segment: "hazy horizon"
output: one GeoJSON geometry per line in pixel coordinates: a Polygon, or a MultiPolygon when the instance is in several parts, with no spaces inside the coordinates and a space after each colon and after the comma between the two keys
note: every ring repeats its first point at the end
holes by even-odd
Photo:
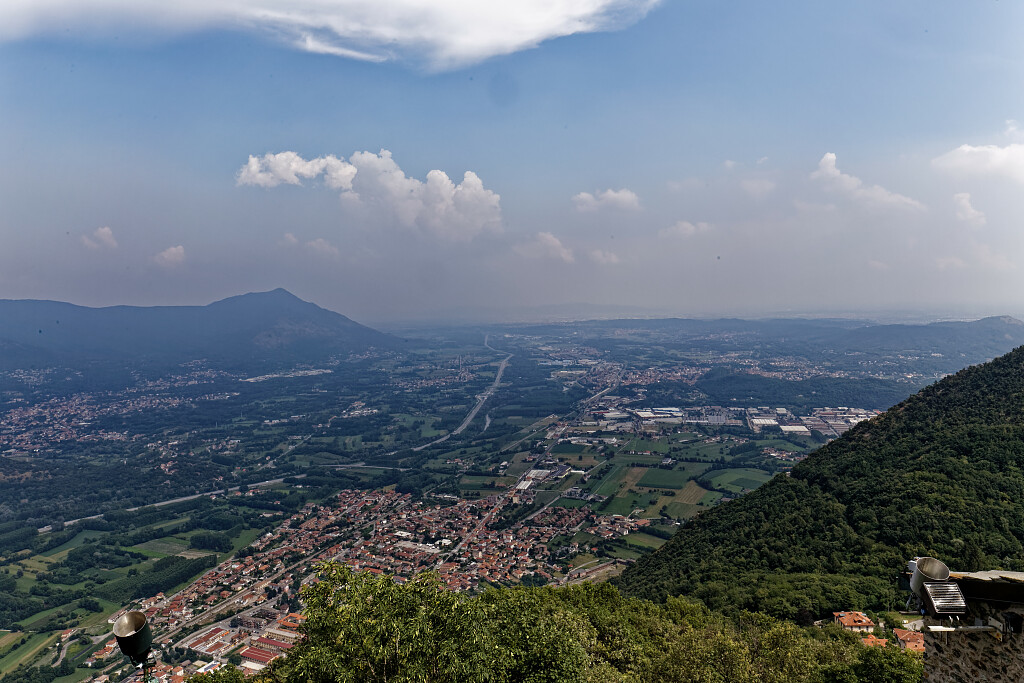
{"type": "MultiPolygon", "coordinates": [[[[981,311],[928,309],[908,310],[889,309],[835,310],[787,310],[735,312],[731,315],[713,312],[697,313],[636,306],[607,306],[583,302],[572,302],[563,304],[533,307],[441,310],[428,314],[395,317],[385,314],[379,317],[352,318],[357,322],[385,330],[403,330],[484,325],[564,323],[576,321],[591,321],[621,319],[652,320],[673,318],[703,320],[716,320],[732,318],[752,321],[773,319],[842,320],[860,321],[873,324],[926,324],[936,322],[973,321],[988,317],[1008,316],[1024,321],[1024,314],[1002,311],[981,311]]],[[[147,307],[147,305],[113,303],[100,305],[81,304],[72,300],[27,299],[69,304],[91,308],[147,307]]],[[[332,308],[317,301],[299,296],[297,298],[351,318],[346,311],[332,308]]],[[[199,300],[170,305],[200,307],[224,300],[199,300]]],[[[239,292],[223,298],[265,293],[272,290],[261,292],[239,292]]]]}
{"type": "Polygon", "coordinates": [[[1020,196],[1024,176],[1024,108],[1021,27],[1024,7],[1010,3],[936,6],[932,3],[784,4],[601,0],[591,3],[488,3],[484,10],[460,3],[327,0],[295,9],[277,0],[240,5],[217,1],[168,9],[109,0],[46,0],[0,7],[0,269],[0,298],[61,300],[89,306],[191,304],[279,287],[366,324],[495,319],[572,309],[651,312],[652,317],[904,316],[921,320],[1024,313],[1020,196]]]}

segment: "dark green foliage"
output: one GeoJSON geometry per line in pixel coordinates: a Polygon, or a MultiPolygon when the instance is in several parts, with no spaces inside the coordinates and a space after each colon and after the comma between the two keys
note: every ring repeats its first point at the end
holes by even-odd
{"type": "MultiPolygon", "coordinates": [[[[566,683],[589,681],[627,682],[787,683],[864,682],[921,680],[921,660],[894,648],[877,655],[842,631],[799,628],[760,614],[745,613],[731,621],[697,604],[673,597],[663,605],[624,596],[609,585],[584,584],[567,588],[534,588],[490,589],[475,598],[445,590],[435,578],[425,574],[399,585],[392,577],[357,574],[340,564],[323,565],[319,582],[303,589],[307,618],[304,638],[284,657],[256,677],[256,681],[331,683],[417,682],[566,683]]],[[[238,674],[230,671],[210,677],[195,677],[192,683],[236,683],[238,674]]]]}
{"type": "Polygon", "coordinates": [[[225,533],[213,531],[196,532],[190,539],[190,547],[200,549],[211,550],[217,552],[226,552],[231,550],[233,544],[230,537],[225,533]]]}
{"type": "Polygon", "coordinates": [[[134,598],[148,597],[170,589],[194,576],[203,570],[212,567],[216,564],[216,555],[209,555],[204,557],[188,560],[178,556],[171,556],[159,559],[150,570],[116,580],[97,588],[95,592],[97,596],[115,602],[122,603],[134,598]]]}
{"type": "Polygon", "coordinates": [[[47,666],[29,667],[23,667],[16,670],[5,675],[3,680],[7,683],[50,683],[56,678],[74,673],[75,668],[70,662],[64,661],[60,666],[54,667],[47,666]]]}
{"type": "Polygon", "coordinates": [[[804,608],[819,616],[833,609],[890,608],[894,602],[897,574],[914,555],[932,555],[957,569],[1024,568],[1024,424],[1024,348],[986,364],[968,368],[929,387],[870,422],[862,423],[794,468],[790,477],[778,476],[746,497],[702,514],[687,524],[658,552],[644,558],[622,575],[619,585],[629,594],[659,597],[681,594],[697,596],[715,609],[756,609],[792,619],[804,608]]]}

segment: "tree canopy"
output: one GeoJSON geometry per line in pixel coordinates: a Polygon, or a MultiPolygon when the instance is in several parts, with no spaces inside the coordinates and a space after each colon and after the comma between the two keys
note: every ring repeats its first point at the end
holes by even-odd
{"type": "MultiPolygon", "coordinates": [[[[502,682],[542,683],[662,681],[717,683],[860,681],[907,683],[921,680],[921,659],[896,649],[873,653],[854,637],[833,627],[807,630],[762,614],[745,613],[731,620],[687,599],[672,598],[662,604],[624,596],[608,584],[583,584],[565,588],[529,587],[490,589],[474,597],[450,592],[433,575],[421,575],[403,584],[388,576],[354,572],[343,565],[328,563],[321,568],[318,582],[302,589],[307,619],[301,641],[256,678],[264,682],[421,683],[502,682]]],[[[234,683],[241,675],[231,669],[192,678],[192,683],[234,683]]]]}

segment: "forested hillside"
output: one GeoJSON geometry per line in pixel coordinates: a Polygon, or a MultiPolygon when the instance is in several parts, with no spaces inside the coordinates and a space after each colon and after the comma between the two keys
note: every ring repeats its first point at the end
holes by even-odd
{"type": "Polygon", "coordinates": [[[621,576],[618,586],[627,594],[662,599],[675,594],[697,597],[716,610],[757,609],[788,618],[818,618],[833,609],[888,607],[896,602],[896,577],[908,558],[918,555],[937,556],[955,569],[1024,568],[1024,346],[987,364],[967,368],[925,389],[871,421],[862,423],[794,468],[790,476],[781,475],[745,497],[711,510],[688,523],[661,550],[641,560],[621,576]]]}

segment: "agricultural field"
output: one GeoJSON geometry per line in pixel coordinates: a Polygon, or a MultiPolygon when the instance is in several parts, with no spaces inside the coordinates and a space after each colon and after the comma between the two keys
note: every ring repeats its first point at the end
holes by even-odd
{"type": "Polygon", "coordinates": [[[637,484],[653,488],[672,489],[682,489],[690,479],[692,475],[684,469],[678,470],[669,470],[654,468],[648,468],[637,484]]]}
{"type": "Polygon", "coordinates": [[[771,474],[763,470],[750,468],[737,468],[718,471],[709,477],[710,481],[717,487],[726,489],[736,493],[741,493],[747,490],[753,490],[771,478],[771,474]]]}
{"type": "Polygon", "coordinates": [[[656,549],[662,546],[667,540],[641,532],[634,532],[625,537],[627,543],[633,545],[649,549],[656,549]]]}

